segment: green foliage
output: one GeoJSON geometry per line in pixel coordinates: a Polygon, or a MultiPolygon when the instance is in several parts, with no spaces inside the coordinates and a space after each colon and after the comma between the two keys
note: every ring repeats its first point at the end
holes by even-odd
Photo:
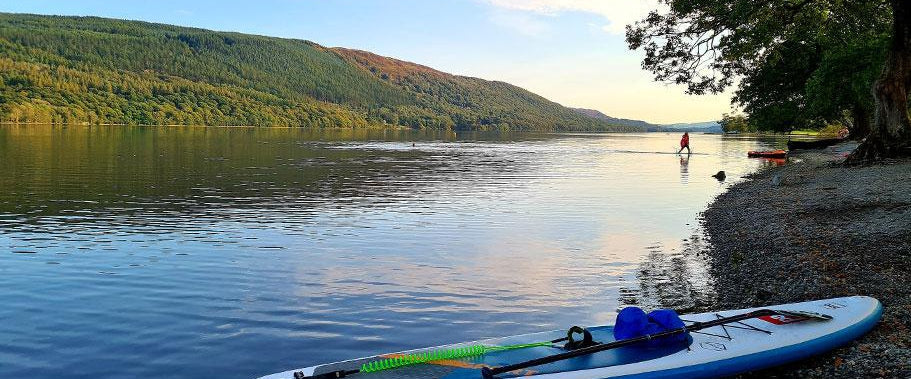
{"type": "Polygon", "coordinates": [[[808,120],[805,90],[806,84],[821,60],[821,53],[818,44],[801,41],[787,41],[770,50],[764,63],[746,74],[736,92],[733,101],[741,105],[744,112],[748,114],[752,125],[758,130],[783,132],[791,130],[795,125],[805,126],[808,120]]]}
{"type": "Polygon", "coordinates": [[[749,132],[754,130],[750,125],[746,116],[742,115],[724,114],[722,120],[718,121],[722,129],[725,133],[730,132],[749,132]]]}
{"type": "Polygon", "coordinates": [[[823,127],[818,131],[818,135],[830,138],[844,138],[844,130],[847,129],[847,126],[841,122],[835,120],[835,122],[828,124],[823,127]]]}
{"type": "Polygon", "coordinates": [[[193,125],[259,125],[327,127],[340,125],[352,127],[365,127],[369,123],[358,114],[337,105],[312,101],[291,102],[274,95],[232,86],[217,86],[147,73],[136,74],[128,72],[91,69],[77,70],[64,67],[17,61],[0,57],[0,79],[4,84],[1,92],[0,117],[6,122],[39,123],[53,123],[193,125]]]}
{"type": "MultiPolygon", "coordinates": [[[[409,63],[393,80],[389,74],[370,69],[349,58],[341,49],[330,49],[306,41],[211,31],[141,22],[94,18],[0,14],[0,122],[68,123],[251,125],[263,126],[358,127],[393,125],[434,129],[607,130],[617,129],[605,122],[584,117],[532,93],[507,84],[453,76],[409,63]]],[[[387,65],[392,59],[377,57],[387,65]]]]}
{"type": "Polygon", "coordinates": [[[820,128],[844,117],[845,110],[856,114],[853,118],[866,122],[872,112],[872,84],[883,66],[892,17],[887,1],[793,0],[754,1],[694,0],[663,0],[670,7],[666,13],[654,12],[628,29],[627,41],[631,49],[642,49],[647,53],[642,66],[656,74],[656,79],[687,85],[688,93],[718,93],[737,82],[734,100],[748,114],[751,127],[761,130],[784,131],[806,127],[820,128]]]}
{"type": "Polygon", "coordinates": [[[879,34],[836,44],[828,48],[812,75],[806,82],[805,90],[807,105],[807,118],[815,118],[823,124],[839,123],[846,119],[854,119],[848,124],[850,129],[870,127],[858,124],[867,124],[873,113],[874,101],[870,88],[879,75],[885,62],[888,40],[887,34],[879,34]],[[844,117],[847,112],[851,117],[844,117]]]}
{"type": "MultiPolygon", "coordinates": [[[[736,93],[735,102],[739,103],[750,116],[751,123],[762,130],[788,131],[796,127],[817,129],[842,120],[847,112],[854,114],[854,118],[868,119],[872,113],[873,101],[871,88],[884,63],[887,39],[887,21],[884,17],[876,23],[866,24],[879,27],[864,29],[852,24],[836,27],[839,22],[820,17],[818,24],[801,34],[795,34],[768,51],[765,61],[754,69],[747,72],[736,93]]],[[[865,8],[869,16],[864,18],[875,20],[881,11],[874,8],[865,8]]],[[[854,14],[852,20],[862,15],[854,14]]]]}

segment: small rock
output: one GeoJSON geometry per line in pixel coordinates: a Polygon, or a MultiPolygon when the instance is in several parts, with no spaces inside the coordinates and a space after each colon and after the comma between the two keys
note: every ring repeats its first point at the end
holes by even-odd
{"type": "Polygon", "coordinates": [[[723,171],[717,171],[719,172],[714,175],[711,176],[715,178],[720,182],[722,182],[725,180],[726,176],[726,175],[725,171],[721,170],[723,171]]]}

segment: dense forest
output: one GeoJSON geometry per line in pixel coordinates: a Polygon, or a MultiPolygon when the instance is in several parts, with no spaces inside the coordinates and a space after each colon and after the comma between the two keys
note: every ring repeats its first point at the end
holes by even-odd
{"type": "Polygon", "coordinates": [[[452,75],[414,64],[355,50],[323,47],[313,42],[101,18],[0,14],[0,121],[23,123],[74,123],[103,124],[300,126],[307,127],[361,127],[395,125],[416,128],[467,130],[529,130],[546,131],[569,130],[639,130],[587,117],[525,90],[506,83],[452,75]]]}

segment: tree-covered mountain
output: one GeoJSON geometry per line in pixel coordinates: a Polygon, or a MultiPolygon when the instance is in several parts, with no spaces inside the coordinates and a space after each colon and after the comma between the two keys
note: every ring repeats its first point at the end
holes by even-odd
{"type": "Polygon", "coordinates": [[[703,122],[683,123],[666,124],[660,125],[658,127],[664,131],[684,131],[691,132],[714,133],[721,133],[723,132],[720,121],[707,121],[703,122]]]}
{"type": "Polygon", "coordinates": [[[151,124],[160,125],[183,124],[329,127],[364,127],[374,125],[400,125],[409,127],[466,130],[502,129],[554,131],[563,130],[635,130],[630,128],[586,117],[535,94],[509,84],[447,74],[426,67],[360,51],[323,47],[313,42],[103,18],[0,14],[0,122],[151,124]]]}
{"type": "Polygon", "coordinates": [[[649,123],[644,121],[611,117],[598,110],[582,108],[574,108],[575,111],[592,118],[599,119],[614,124],[646,129],[655,127],[658,125],[649,123]]]}
{"type": "Polygon", "coordinates": [[[623,126],[639,128],[649,132],[681,132],[685,131],[690,132],[721,133],[722,131],[721,124],[717,121],[712,121],[689,123],[659,124],[654,124],[639,120],[617,118],[609,116],[597,110],[582,108],[572,108],[577,112],[586,116],[602,120],[609,123],[623,126]]]}

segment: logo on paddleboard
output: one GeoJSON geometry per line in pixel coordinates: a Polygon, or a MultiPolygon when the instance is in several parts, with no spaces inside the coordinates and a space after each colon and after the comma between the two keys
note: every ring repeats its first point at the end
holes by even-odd
{"type": "Polygon", "coordinates": [[[798,317],[782,315],[770,315],[768,316],[763,316],[758,318],[758,319],[777,325],[781,325],[803,321],[808,318],[802,317],[798,317]]]}
{"type": "Polygon", "coordinates": [[[700,343],[700,345],[703,349],[717,351],[722,351],[726,350],[726,346],[722,343],[716,342],[704,342],[700,343]]]}

